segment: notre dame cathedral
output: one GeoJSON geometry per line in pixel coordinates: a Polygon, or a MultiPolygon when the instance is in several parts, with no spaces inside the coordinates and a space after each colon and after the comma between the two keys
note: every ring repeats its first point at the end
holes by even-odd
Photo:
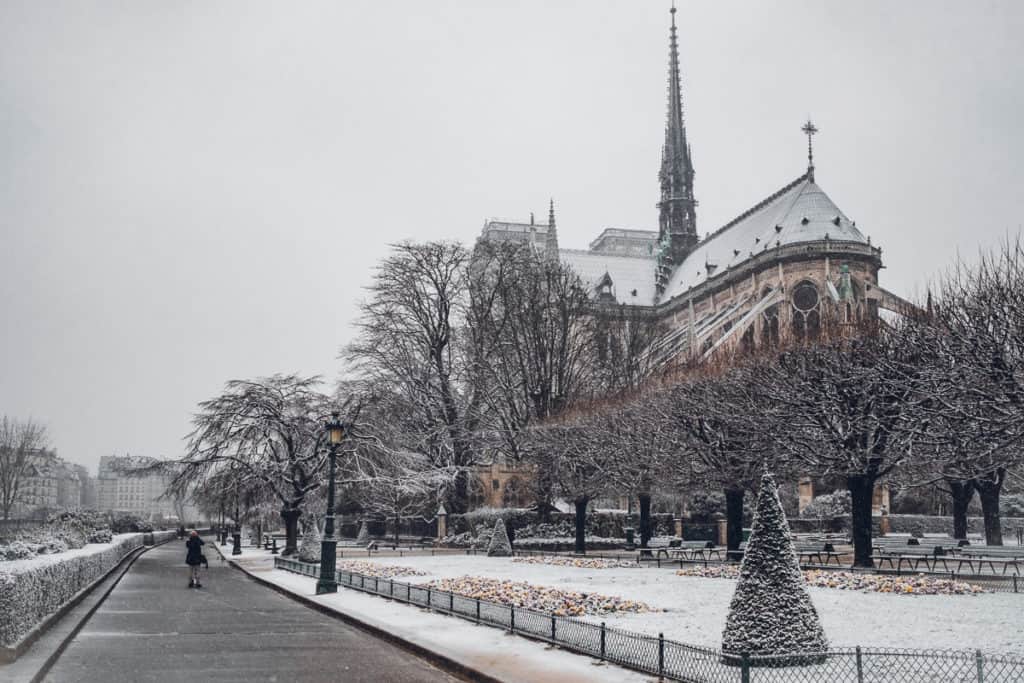
{"type": "Polygon", "coordinates": [[[607,227],[584,250],[559,248],[553,204],[546,224],[490,220],[485,223],[481,239],[525,241],[550,258],[554,254],[581,277],[598,300],[639,308],[665,323],[668,332],[651,347],[653,366],[681,357],[706,357],[724,345],[772,343],[782,334],[812,334],[826,314],[846,323],[877,314],[879,309],[899,310],[908,304],[878,284],[882,253],[832,201],[816,181],[811,137],[818,131],[809,120],[802,129],[808,138],[808,166],[804,173],[701,239],[698,232],[694,166],[684,122],[674,6],[671,10],[667,118],[659,177],[660,193],[658,231],[607,227]]]}
{"type": "MultiPolygon", "coordinates": [[[[654,368],[683,358],[703,360],[722,347],[741,345],[746,348],[779,342],[780,335],[813,335],[824,319],[850,323],[886,310],[898,312],[911,305],[878,284],[882,252],[829,198],[816,181],[812,142],[817,130],[809,120],[802,128],[808,139],[806,172],[738,214],[733,220],[700,238],[697,223],[697,201],[694,186],[695,171],[684,122],[674,5],[671,10],[667,117],[659,178],[660,191],[658,231],[607,227],[584,250],[559,248],[553,202],[546,223],[488,220],[480,239],[528,243],[546,258],[556,258],[573,269],[590,289],[596,303],[622,305],[662,323],[663,334],[648,349],[647,366],[654,368]]],[[[501,507],[517,504],[525,491],[520,471],[496,463],[478,470],[479,503],[501,507]]],[[[800,509],[815,496],[814,481],[800,480],[800,509]]],[[[889,505],[887,489],[877,487],[874,504],[876,511],[889,505]]]]}

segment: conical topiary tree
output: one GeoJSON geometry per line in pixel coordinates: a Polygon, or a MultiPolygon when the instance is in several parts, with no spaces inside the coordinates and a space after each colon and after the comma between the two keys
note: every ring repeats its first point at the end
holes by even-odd
{"type": "Polygon", "coordinates": [[[368,545],[370,538],[368,528],[366,521],[362,521],[361,525],[358,532],[356,540],[356,544],[362,546],[368,545]]]}
{"type": "Polygon", "coordinates": [[[779,655],[827,651],[828,642],[806,587],[775,482],[769,472],[762,477],[751,533],[740,569],[740,577],[730,607],[723,636],[722,651],[728,654],[779,655]]]}
{"type": "Polygon", "coordinates": [[[299,559],[304,562],[319,563],[321,558],[321,538],[317,523],[313,518],[309,518],[306,525],[306,530],[300,545],[298,555],[299,559]]]}
{"type": "Polygon", "coordinates": [[[506,557],[511,556],[512,552],[511,544],[508,537],[506,527],[503,519],[499,517],[496,521],[487,552],[489,557],[506,557]]]}

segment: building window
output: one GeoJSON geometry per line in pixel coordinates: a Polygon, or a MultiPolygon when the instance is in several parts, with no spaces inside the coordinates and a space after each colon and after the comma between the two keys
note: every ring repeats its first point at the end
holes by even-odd
{"type": "Polygon", "coordinates": [[[792,330],[795,337],[799,340],[816,338],[820,330],[820,298],[817,287],[811,282],[804,281],[797,284],[793,291],[792,302],[792,330]]]}
{"type": "Polygon", "coordinates": [[[497,491],[500,489],[500,483],[498,479],[493,479],[492,482],[492,490],[497,491]]]}

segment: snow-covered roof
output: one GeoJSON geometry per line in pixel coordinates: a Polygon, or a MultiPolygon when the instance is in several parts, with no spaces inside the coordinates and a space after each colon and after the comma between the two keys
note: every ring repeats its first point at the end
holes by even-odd
{"type": "Polygon", "coordinates": [[[678,296],[686,291],[768,249],[800,243],[827,239],[868,244],[867,239],[809,176],[804,175],[738,217],[700,243],[681,265],[674,270],[664,293],[664,300],[678,296]]]}
{"type": "Polygon", "coordinates": [[[568,265],[577,273],[593,294],[606,272],[612,280],[614,294],[617,302],[636,305],[653,305],[655,296],[655,269],[656,261],[654,257],[642,257],[568,249],[559,249],[559,258],[561,262],[568,265]]]}

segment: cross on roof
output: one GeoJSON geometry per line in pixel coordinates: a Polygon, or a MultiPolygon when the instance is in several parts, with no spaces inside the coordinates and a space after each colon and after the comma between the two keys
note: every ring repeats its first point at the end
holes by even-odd
{"type": "Polygon", "coordinates": [[[808,175],[813,182],[814,163],[813,165],[813,153],[812,138],[818,131],[818,130],[809,117],[807,121],[801,129],[804,132],[808,139],[808,175]]]}

